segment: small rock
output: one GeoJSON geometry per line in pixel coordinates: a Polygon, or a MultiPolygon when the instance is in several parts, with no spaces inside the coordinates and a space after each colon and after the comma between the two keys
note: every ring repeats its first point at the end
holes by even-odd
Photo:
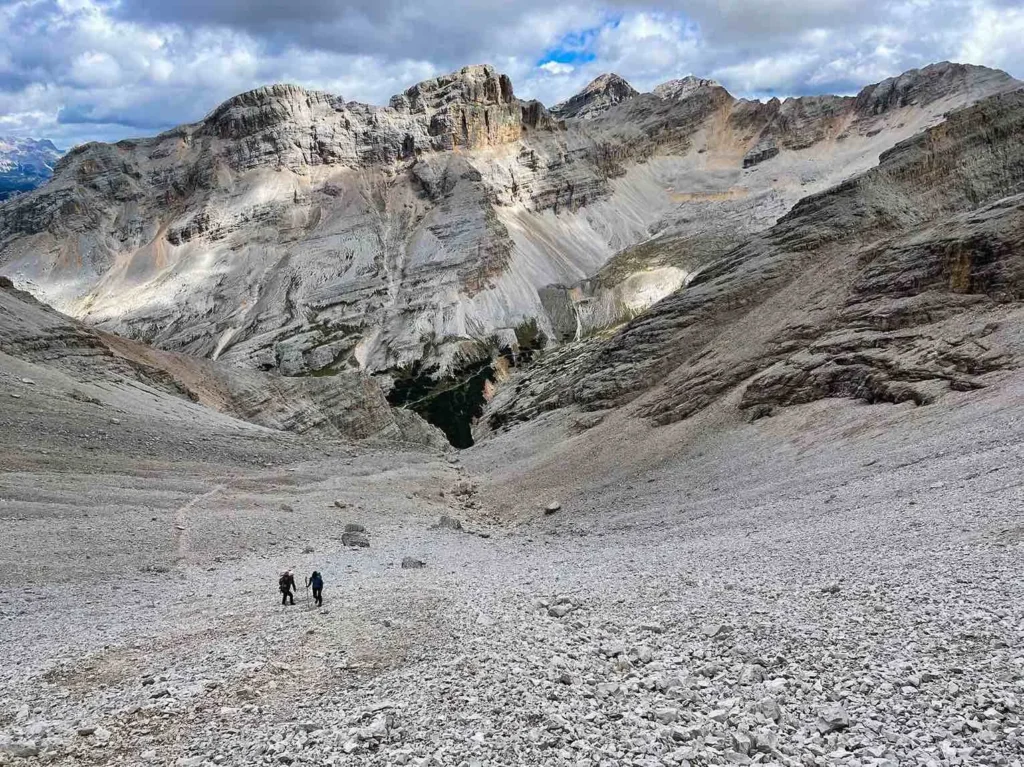
{"type": "Polygon", "coordinates": [[[365,548],[370,546],[369,537],[363,532],[345,532],[342,536],[342,542],[344,546],[351,547],[358,547],[365,548]]]}
{"type": "Polygon", "coordinates": [[[546,515],[547,514],[549,515],[558,512],[561,508],[561,504],[556,501],[552,501],[546,505],[544,510],[546,515]]]}
{"type": "Polygon", "coordinates": [[[840,585],[837,583],[831,583],[821,588],[821,592],[829,594],[838,594],[840,591],[840,585]]]}
{"type": "Polygon", "coordinates": [[[308,545],[304,547],[303,552],[305,554],[310,554],[314,553],[315,550],[313,546],[308,546],[308,545]]]}
{"type": "Polygon", "coordinates": [[[347,504],[344,502],[340,500],[335,500],[333,503],[334,506],[339,509],[343,509],[347,508],[347,504]]]}
{"type": "Polygon", "coordinates": [[[367,531],[364,526],[357,523],[346,523],[344,527],[344,532],[353,532],[362,533],[367,531]]]}
{"type": "Polygon", "coordinates": [[[557,604],[559,605],[554,605],[548,608],[547,613],[550,617],[558,618],[562,618],[569,614],[572,610],[572,606],[568,604],[557,604]]]}
{"type": "Polygon", "coordinates": [[[288,504],[280,504],[280,510],[287,513],[294,513],[294,508],[288,504]]]}
{"type": "Polygon", "coordinates": [[[463,528],[461,521],[456,518],[446,515],[440,517],[439,521],[435,527],[444,530],[461,531],[463,528]]]}
{"type": "Polygon", "coordinates": [[[413,557],[404,557],[401,563],[401,569],[417,569],[424,568],[426,564],[424,561],[413,557]]]}
{"type": "Polygon", "coordinates": [[[817,725],[819,732],[823,734],[842,731],[848,728],[850,724],[849,716],[841,705],[836,704],[823,709],[819,714],[817,725]]]}
{"type": "Polygon", "coordinates": [[[732,627],[727,624],[708,623],[703,625],[701,630],[704,635],[710,638],[718,638],[726,636],[732,632],[732,627]]]}
{"type": "Polygon", "coordinates": [[[96,726],[80,726],[76,731],[79,736],[86,737],[93,735],[96,731],[96,726]]]}
{"type": "Polygon", "coordinates": [[[733,750],[744,755],[749,755],[754,746],[753,740],[749,734],[744,732],[734,732],[732,735],[732,742],[733,750]]]}
{"type": "Polygon", "coordinates": [[[773,697],[764,697],[757,703],[757,710],[768,719],[777,722],[781,721],[782,713],[781,708],[778,702],[773,697]]]}
{"type": "Polygon", "coordinates": [[[16,758],[20,758],[25,759],[37,757],[41,751],[34,743],[28,742],[13,742],[15,743],[0,744],[0,753],[6,753],[16,758]]]}
{"type": "Polygon", "coordinates": [[[679,711],[675,708],[662,708],[655,711],[655,719],[662,724],[670,724],[679,720],[679,711]]]}

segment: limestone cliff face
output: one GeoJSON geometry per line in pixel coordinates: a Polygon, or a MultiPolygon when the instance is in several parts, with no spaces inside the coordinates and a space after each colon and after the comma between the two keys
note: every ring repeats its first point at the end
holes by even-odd
{"type": "Polygon", "coordinates": [[[1024,129],[1024,91],[1018,90],[982,100],[884,153],[878,166],[801,201],[771,228],[752,235],[707,263],[685,289],[678,290],[611,336],[571,344],[510,380],[490,404],[479,431],[503,428],[565,406],[593,412],[579,418],[580,427],[593,427],[607,410],[624,407],[661,425],[687,418],[727,398],[751,420],[771,414],[775,408],[830,397],[850,397],[872,402],[927,404],[951,392],[984,388],[1024,360],[1024,153],[1019,137],[1024,129]]]}
{"type": "Polygon", "coordinates": [[[60,160],[49,185],[0,206],[0,272],[63,312],[102,328],[170,350],[289,375],[389,372],[419,361],[444,371],[516,337],[516,329],[534,321],[552,342],[568,341],[627,321],[690,280],[741,239],[772,227],[796,202],[876,165],[880,153],[943,119],[945,112],[1019,85],[1002,72],[943,63],[870,87],[854,98],[822,97],[762,103],[737,100],[714,82],[689,77],[642,95],[611,75],[556,114],[515,97],[511,82],[488,66],[476,66],[420,83],[378,108],[285,84],[266,87],[231,98],[200,121],[151,138],[79,147],[60,160]]]}
{"type": "MultiPolygon", "coordinates": [[[[130,400],[139,394],[157,401],[167,395],[270,428],[333,438],[416,443],[436,449],[448,448],[442,434],[412,413],[391,408],[379,387],[365,374],[353,371],[329,378],[293,378],[237,368],[158,349],[87,327],[58,313],[16,288],[5,278],[0,278],[0,344],[6,361],[21,360],[61,374],[67,382],[79,382],[130,400]]],[[[69,391],[71,397],[86,396],[75,390],[69,391]]]]}

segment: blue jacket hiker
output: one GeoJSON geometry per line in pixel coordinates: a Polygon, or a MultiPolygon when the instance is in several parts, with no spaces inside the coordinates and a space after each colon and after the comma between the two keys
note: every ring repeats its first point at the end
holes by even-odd
{"type": "Polygon", "coordinates": [[[322,601],[323,579],[319,571],[314,571],[311,576],[307,579],[307,586],[311,587],[314,599],[317,606],[322,606],[322,601]]]}

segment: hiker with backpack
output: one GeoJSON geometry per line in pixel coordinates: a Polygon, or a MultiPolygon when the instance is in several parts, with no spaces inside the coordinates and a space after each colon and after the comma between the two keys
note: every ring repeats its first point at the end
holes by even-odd
{"type": "Polygon", "coordinates": [[[310,577],[306,581],[307,588],[311,587],[316,606],[321,607],[323,602],[322,597],[323,579],[319,571],[314,571],[310,577]]]}
{"type": "Polygon", "coordinates": [[[281,575],[279,579],[279,589],[282,594],[282,605],[288,605],[290,600],[291,605],[295,605],[294,594],[296,587],[294,576],[292,570],[286,570],[281,575]]]}

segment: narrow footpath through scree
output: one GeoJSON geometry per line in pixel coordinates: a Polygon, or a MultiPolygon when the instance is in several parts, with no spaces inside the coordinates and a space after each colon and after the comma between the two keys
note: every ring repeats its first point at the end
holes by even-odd
{"type": "Polygon", "coordinates": [[[175,542],[175,560],[179,563],[187,559],[189,544],[189,531],[187,513],[201,503],[211,498],[228,487],[235,478],[227,482],[221,483],[207,492],[195,497],[177,509],[174,515],[174,526],[173,535],[175,542]]]}

